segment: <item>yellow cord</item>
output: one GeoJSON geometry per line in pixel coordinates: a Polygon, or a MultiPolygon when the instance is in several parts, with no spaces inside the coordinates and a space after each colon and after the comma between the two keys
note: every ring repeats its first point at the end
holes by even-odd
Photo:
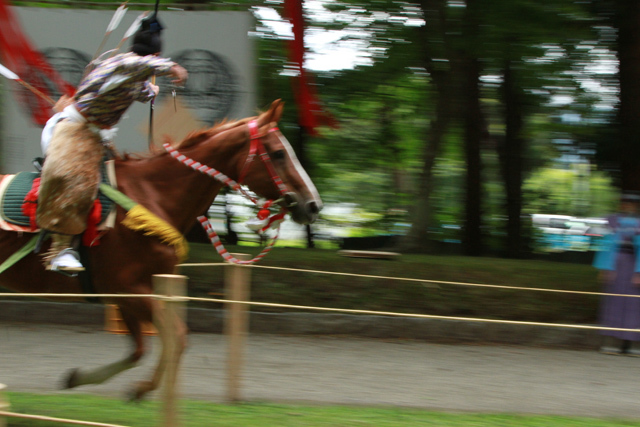
{"type": "Polygon", "coordinates": [[[126,217],[121,224],[135,231],[143,231],[143,234],[149,236],[156,236],[160,238],[162,242],[174,246],[180,263],[187,257],[189,249],[188,244],[184,236],[173,227],[141,205],[137,205],[128,211],[126,217]]]}

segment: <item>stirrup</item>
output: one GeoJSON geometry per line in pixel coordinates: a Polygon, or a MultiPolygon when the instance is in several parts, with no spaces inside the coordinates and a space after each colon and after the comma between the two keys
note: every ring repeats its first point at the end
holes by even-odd
{"type": "Polygon", "coordinates": [[[38,172],[42,172],[42,170],[44,162],[45,159],[42,157],[37,157],[33,159],[32,163],[35,168],[37,171],[38,172]]]}
{"type": "Polygon", "coordinates": [[[66,248],[53,258],[47,266],[46,269],[52,271],[61,273],[73,277],[77,276],[78,273],[85,270],[80,261],[78,253],[70,248],[66,248]]]}

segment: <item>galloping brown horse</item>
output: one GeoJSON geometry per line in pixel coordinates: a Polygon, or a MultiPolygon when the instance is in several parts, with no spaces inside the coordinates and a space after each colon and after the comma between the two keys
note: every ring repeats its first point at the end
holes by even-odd
{"type": "MultiPolygon", "coordinates": [[[[286,207],[294,221],[302,224],[313,223],[323,205],[314,186],[300,165],[286,139],[275,127],[281,116],[283,105],[279,100],[273,102],[269,110],[255,117],[226,123],[190,135],[180,143],[174,145],[182,154],[202,164],[216,169],[237,182],[243,175],[244,184],[261,197],[273,200],[282,199],[281,204],[286,207]],[[266,167],[256,158],[253,162],[246,160],[253,158],[251,143],[262,142],[273,167],[266,167]],[[276,186],[278,176],[284,185],[276,186]]],[[[192,227],[198,215],[207,211],[223,184],[185,165],[166,152],[136,158],[119,158],[114,162],[118,189],[183,234],[192,227]]],[[[120,224],[127,213],[118,206],[116,225],[101,237],[100,245],[88,248],[90,272],[95,292],[99,294],[152,294],[152,275],[173,273],[179,260],[174,247],[161,242],[159,238],[145,235],[120,224]]],[[[66,380],[66,387],[100,383],[127,369],[134,367],[145,352],[141,322],[151,322],[158,301],[150,298],[111,298],[101,302],[118,305],[135,345],[133,352],[122,360],[91,370],[74,370],[66,380]]],[[[38,293],[82,293],[82,288],[78,279],[45,270],[40,254],[31,253],[0,275],[0,286],[19,292],[38,293]]],[[[31,236],[9,231],[0,231],[0,263],[24,246],[31,236]]],[[[139,382],[133,391],[133,398],[140,399],[148,392],[157,388],[164,369],[162,356],[151,379],[139,382]]],[[[177,350],[181,355],[185,347],[186,325],[181,325],[179,335],[181,344],[177,350]]],[[[156,319],[156,325],[162,338],[162,322],[156,319]]]]}

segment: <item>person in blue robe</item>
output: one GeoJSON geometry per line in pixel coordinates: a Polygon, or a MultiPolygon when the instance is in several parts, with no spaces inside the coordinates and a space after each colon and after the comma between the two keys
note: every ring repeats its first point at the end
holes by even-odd
{"type": "Polygon", "coordinates": [[[608,223],[611,233],[604,237],[602,249],[595,256],[593,266],[600,270],[600,279],[603,285],[602,293],[616,295],[603,295],[600,302],[599,315],[599,322],[602,327],[625,329],[638,329],[638,332],[631,331],[601,330],[603,338],[600,352],[607,354],[625,354],[635,356],[640,356],[640,193],[626,192],[621,195],[619,212],[608,217],[608,223]]]}

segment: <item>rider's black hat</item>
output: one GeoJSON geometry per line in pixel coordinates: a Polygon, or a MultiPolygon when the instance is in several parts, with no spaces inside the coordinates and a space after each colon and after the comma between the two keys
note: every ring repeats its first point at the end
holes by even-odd
{"type": "Polygon", "coordinates": [[[141,21],[140,27],[134,36],[132,41],[131,52],[141,56],[151,55],[160,53],[162,50],[161,32],[164,28],[157,17],[157,10],[150,17],[146,18],[141,21]]]}

